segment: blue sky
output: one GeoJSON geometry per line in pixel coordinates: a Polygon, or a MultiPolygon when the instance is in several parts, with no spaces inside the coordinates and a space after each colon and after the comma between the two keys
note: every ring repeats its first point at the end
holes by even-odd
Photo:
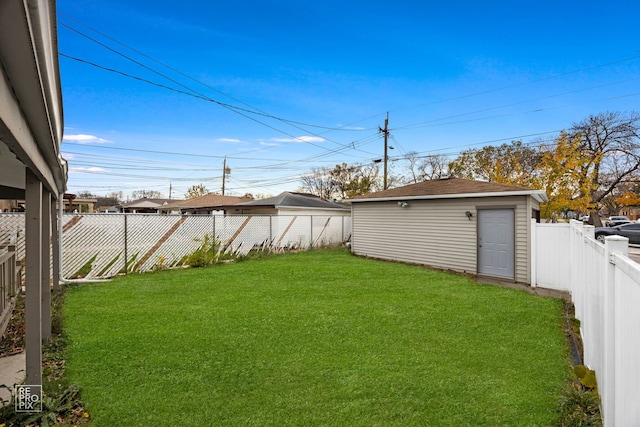
{"type": "Polygon", "coordinates": [[[591,115],[607,111],[635,112],[640,98],[640,3],[629,1],[446,1],[311,1],[289,0],[269,1],[61,0],[57,1],[60,62],[65,124],[62,150],[70,165],[68,192],[90,191],[101,196],[114,191],[157,190],[166,197],[181,198],[190,186],[202,183],[209,191],[220,191],[224,157],[230,169],[225,194],[275,194],[300,187],[299,176],[319,167],[332,167],[339,163],[369,164],[383,155],[383,139],[378,131],[388,111],[393,172],[402,173],[406,153],[457,155],[462,150],[518,140],[529,143],[547,139],[591,115]]]}

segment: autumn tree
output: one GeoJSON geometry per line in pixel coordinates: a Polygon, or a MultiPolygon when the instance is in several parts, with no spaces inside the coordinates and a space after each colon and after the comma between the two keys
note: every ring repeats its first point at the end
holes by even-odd
{"type": "Polygon", "coordinates": [[[610,215],[614,215],[619,214],[619,211],[627,207],[640,206],[640,182],[635,173],[632,178],[618,186],[613,194],[602,199],[601,204],[606,207],[610,215]]]}
{"type": "Polygon", "coordinates": [[[333,193],[334,191],[330,175],[331,169],[324,167],[317,168],[313,168],[310,173],[301,176],[301,190],[317,196],[324,200],[328,200],[332,199],[333,193]]]}
{"type": "Polygon", "coordinates": [[[525,145],[520,141],[513,141],[509,144],[503,144],[499,146],[487,146],[480,149],[472,149],[464,151],[453,161],[449,165],[449,173],[454,177],[515,185],[530,186],[532,178],[536,176],[538,164],[540,160],[540,154],[537,149],[525,145]]]}
{"type": "Polygon", "coordinates": [[[350,165],[344,163],[336,165],[333,169],[325,168],[314,168],[311,173],[301,176],[301,189],[322,198],[326,200],[348,198],[378,190],[381,188],[378,165],[350,165]]]}
{"type": "Polygon", "coordinates": [[[439,179],[448,175],[449,157],[439,154],[423,156],[419,156],[417,152],[410,152],[404,157],[407,163],[408,175],[409,175],[405,180],[406,183],[416,183],[434,179],[439,179]]]}
{"type": "Polygon", "coordinates": [[[146,190],[142,189],[144,190],[137,190],[132,192],[132,199],[136,200],[141,198],[158,199],[162,198],[162,193],[158,191],[154,190],[146,190]]]}
{"type": "Polygon", "coordinates": [[[96,199],[98,196],[92,193],[92,192],[88,190],[85,190],[78,192],[76,195],[77,198],[88,199],[96,199]]]}
{"type": "Polygon", "coordinates": [[[571,137],[563,131],[552,145],[540,145],[541,158],[538,167],[537,182],[531,182],[531,187],[544,188],[550,200],[541,206],[541,216],[550,217],[554,213],[558,213],[568,211],[585,212],[591,209],[593,205],[591,196],[593,183],[592,176],[593,171],[587,167],[591,160],[581,148],[582,144],[580,135],[571,137]]]}
{"type": "Polygon", "coordinates": [[[208,194],[209,192],[206,188],[201,182],[200,184],[191,186],[184,195],[186,199],[190,199],[208,194]]]}
{"type": "Polygon", "coordinates": [[[377,165],[368,166],[358,165],[349,165],[344,163],[337,165],[331,172],[331,176],[336,196],[335,198],[341,199],[350,198],[359,195],[368,193],[380,189],[380,184],[379,169],[377,165]]]}
{"type": "Polygon", "coordinates": [[[583,165],[582,175],[590,180],[590,185],[586,186],[591,192],[591,197],[595,204],[606,205],[607,199],[614,200],[622,194],[618,187],[635,174],[640,166],[640,139],[638,122],[640,117],[637,113],[606,112],[589,117],[583,121],[573,125],[569,132],[569,138],[580,138],[580,151],[590,160],[583,165]]]}
{"type": "Polygon", "coordinates": [[[608,112],[588,117],[562,133],[550,144],[542,144],[537,148],[527,146],[518,141],[496,147],[491,146],[462,152],[459,157],[449,164],[449,170],[453,176],[546,189],[551,201],[543,208],[543,213],[559,212],[568,210],[583,211],[606,207],[613,215],[622,207],[638,201],[630,192],[628,184],[634,181],[640,167],[640,116],[635,113],[628,114],[608,112]]]}

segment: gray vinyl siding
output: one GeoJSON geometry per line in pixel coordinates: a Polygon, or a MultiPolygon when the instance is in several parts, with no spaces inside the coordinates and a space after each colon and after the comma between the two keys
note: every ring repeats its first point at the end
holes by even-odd
{"type": "Polygon", "coordinates": [[[532,205],[528,196],[510,196],[508,197],[470,198],[423,200],[408,200],[409,206],[405,208],[398,206],[398,201],[385,201],[357,202],[352,204],[352,250],[356,255],[424,265],[466,273],[477,274],[477,210],[493,208],[513,208],[515,221],[515,280],[522,283],[529,283],[529,230],[532,205]],[[473,216],[470,222],[465,214],[466,210],[472,212],[473,216]]]}

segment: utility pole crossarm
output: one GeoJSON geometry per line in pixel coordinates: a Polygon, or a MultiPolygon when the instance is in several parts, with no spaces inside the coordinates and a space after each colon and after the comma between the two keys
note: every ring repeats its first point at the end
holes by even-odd
{"type": "Polygon", "coordinates": [[[385,129],[379,128],[381,133],[382,131],[384,138],[384,155],[383,162],[384,160],[383,181],[383,190],[386,190],[388,187],[387,179],[388,171],[388,138],[389,132],[388,127],[389,115],[388,111],[386,117],[385,121],[384,128],[385,129]]]}

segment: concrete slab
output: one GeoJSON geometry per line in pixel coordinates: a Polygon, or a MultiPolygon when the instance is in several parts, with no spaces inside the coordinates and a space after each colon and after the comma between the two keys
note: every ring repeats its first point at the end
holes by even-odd
{"type": "Polygon", "coordinates": [[[570,294],[569,292],[550,289],[539,287],[533,287],[523,284],[515,283],[511,281],[483,276],[479,276],[475,279],[477,283],[482,284],[494,285],[509,288],[522,290],[535,295],[549,297],[560,298],[570,300],[570,294]]]}
{"type": "MultiPolygon", "coordinates": [[[[12,390],[15,384],[19,384],[23,382],[25,378],[26,358],[25,353],[22,352],[17,354],[0,358],[0,385],[4,385],[12,390]]],[[[10,402],[11,395],[10,391],[4,388],[0,388],[0,406],[4,406],[10,402]]]]}

